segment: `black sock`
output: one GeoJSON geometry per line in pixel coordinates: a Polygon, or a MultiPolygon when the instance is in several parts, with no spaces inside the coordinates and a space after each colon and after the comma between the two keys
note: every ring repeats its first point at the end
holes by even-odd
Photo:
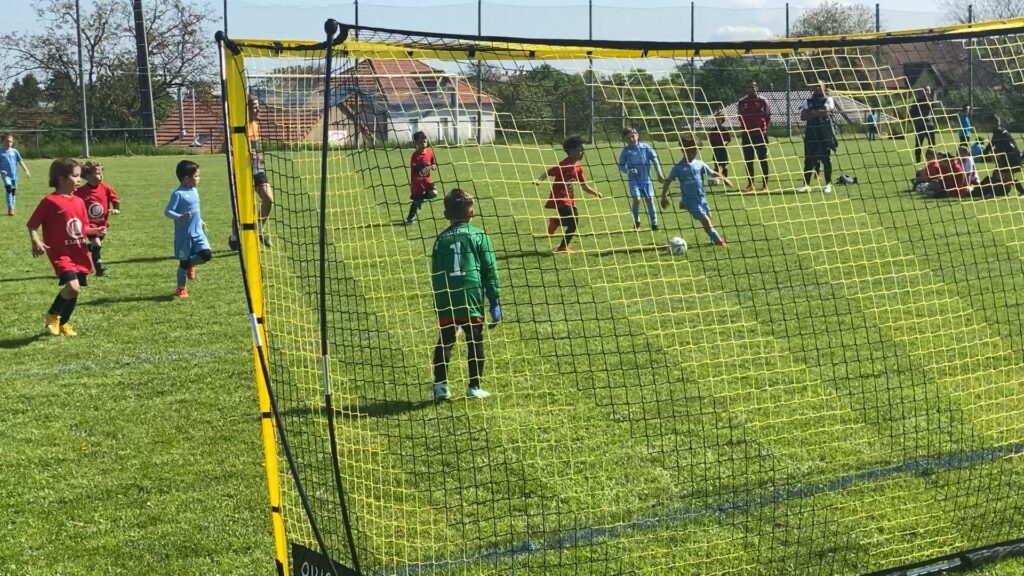
{"type": "Polygon", "coordinates": [[[103,267],[100,254],[101,250],[101,246],[93,245],[89,247],[90,253],[91,251],[94,266],[97,272],[102,271],[103,267]]]}
{"type": "Polygon", "coordinates": [[[65,305],[66,300],[62,296],[59,291],[49,310],[47,314],[54,315],[60,315],[65,305]]]}
{"type": "Polygon", "coordinates": [[[66,300],[65,301],[63,309],[61,313],[61,319],[60,321],[61,325],[67,324],[76,306],[78,298],[76,296],[75,298],[66,300]]]}

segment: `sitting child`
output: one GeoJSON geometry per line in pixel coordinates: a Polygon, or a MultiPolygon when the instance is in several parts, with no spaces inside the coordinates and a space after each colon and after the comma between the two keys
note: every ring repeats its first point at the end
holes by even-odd
{"type": "Polygon", "coordinates": [[[969,148],[966,144],[961,144],[958,148],[958,157],[962,165],[963,170],[966,176],[968,184],[974,186],[978,185],[978,176],[974,159],[969,148]]]}
{"type": "Polygon", "coordinates": [[[1010,195],[1015,185],[1011,169],[1006,168],[1002,168],[994,171],[983,179],[979,185],[973,189],[972,194],[975,198],[987,199],[1010,195]]]}
{"type": "Polygon", "coordinates": [[[924,168],[918,171],[915,178],[912,182],[914,190],[926,196],[934,198],[957,197],[969,194],[971,189],[962,161],[959,157],[936,153],[933,148],[928,148],[925,153],[926,164],[924,168]]]}

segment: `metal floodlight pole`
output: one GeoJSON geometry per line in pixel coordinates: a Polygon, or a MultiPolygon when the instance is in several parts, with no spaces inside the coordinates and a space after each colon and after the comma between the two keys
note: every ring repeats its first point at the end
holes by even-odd
{"type": "MultiPolygon", "coordinates": [[[[595,121],[595,93],[594,86],[596,82],[595,72],[593,66],[593,58],[588,56],[590,81],[589,92],[589,104],[590,108],[589,121],[589,130],[588,134],[590,143],[594,141],[595,121]]],[[[588,39],[593,41],[593,0],[588,0],[588,39]]]]}
{"type": "MultiPolygon", "coordinates": [[[[975,82],[974,67],[974,50],[976,43],[976,39],[970,39],[970,47],[968,51],[969,55],[969,60],[968,64],[969,68],[968,97],[968,106],[969,104],[972,115],[974,111],[974,86],[975,82]]],[[[968,24],[973,24],[974,20],[973,8],[973,4],[968,4],[968,24]]]]}
{"type": "Polygon", "coordinates": [[[80,0],[75,0],[75,15],[77,39],[77,50],[78,68],[80,84],[81,104],[82,156],[86,158],[90,156],[89,145],[88,123],[87,110],[86,83],[84,73],[80,9],[80,0]]]}
{"type": "Polygon", "coordinates": [[[228,34],[228,0],[223,0],[223,31],[225,36],[229,35],[228,34]]]}
{"type": "MultiPolygon", "coordinates": [[[[689,93],[692,104],[692,110],[691,131],[695,131],[698,120],[696,97],[695,91],[696,87],[695,70],[695,57],[691,53],[690,64],[690,82],[689,93]]],[[[690,10],[690,42],[695,43],[695,2],[691,1],[690,10]]]]}
{"type": "MultiPolygon", "coordinates": [[[[786,120],[787,136],[792,138],[792,126],[791,81],[791,75],[787,69],[786,78],[786,120]]],[[[790,7],[788,1],[785,6],[785,35],[788,39],[790,35],[790,7]]]]}

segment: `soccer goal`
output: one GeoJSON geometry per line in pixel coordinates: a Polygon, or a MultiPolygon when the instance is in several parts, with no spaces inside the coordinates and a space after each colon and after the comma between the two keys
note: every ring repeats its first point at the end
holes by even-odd
{"type": "Polygon", "coordinates": [[[329,20],[318,42],[220,39],[231,193],[241,232],[241,262],[254,333],[254,361],[279,574],[474,574],[908,574],[964,567],[1018,554],[1024,541],[1024,217],[1015,102],[1022,102],[1022,20],[840,37],[733,43],[588,42],[461,36],[345,26],[329,20]],[[273,194],[273,209],[261,213],[258,186],[273,194]]]}

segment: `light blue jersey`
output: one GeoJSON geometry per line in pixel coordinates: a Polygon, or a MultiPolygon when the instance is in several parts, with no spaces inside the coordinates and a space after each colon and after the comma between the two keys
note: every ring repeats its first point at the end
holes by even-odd
{"type": "Polygon", "coordinates": [[[628,175],[629,195],[633,198],[652,198],[654,192],[650,174],[650,167],[653,163],[658,178],[663,178],[663,172],[656,153],[647,143],[639,143],[634,146],[625,146],[620,153],[618,161],[619,171],[628,175]]]}
{"type": "Polygon", "coordinates": [[[5,186],[9,186],[15,188],[17,187],[17,174],[18,164],[23,160],[17,148],[11,147],[4,149],[0,149],[0,171],[6,172],[3,182],[5,186]]]}
{"type": "Polygon", "coordinates": [[[174,219],[174,250],[175,258],[181,261],[191,261],[199,251],[212,249],[203,228],[198,190],[194,187],[188,188],[180,187],[173,191],[164,213],[168,217],[174,219]],[[184,213],[191,213],[191,217],[187,220],[180,218],[184,213]]]}
{"type": "Polygon", "coordinates": [[[704,186],[704,175],[712,173],[711,169],[700,159],[695,159],[689,162],[684,159],[675,165],[668,176],[668,180],[678,180],[681,192],[680,207],[688,210],[694,218],[701,219],[711,213],[706,201],[704,186]]]}

